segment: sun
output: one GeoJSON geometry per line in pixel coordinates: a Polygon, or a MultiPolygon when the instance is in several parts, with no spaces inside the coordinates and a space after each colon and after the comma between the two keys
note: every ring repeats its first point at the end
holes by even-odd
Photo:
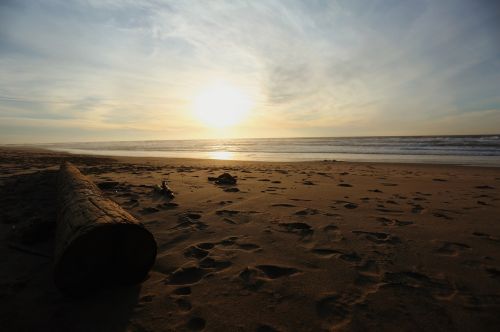
{"type": "Polygon", "coordinates": [[[252,101],[249,96],[236,86],[224,83],[218,83],[203,90],[194,100],[193,107],[196,117],[207,126],[217,128],[221,128],[235,125],[243,121],[249,112],[252,106],[252,101]]]}

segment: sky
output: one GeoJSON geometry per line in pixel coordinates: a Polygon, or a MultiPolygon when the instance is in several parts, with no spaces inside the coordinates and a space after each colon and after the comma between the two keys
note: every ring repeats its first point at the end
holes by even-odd
{"type": "Polygon", "coordinates": [[[0,0],[0,144],[16,143],[217,138],[464,134],[500,134],[500,5],[495,0],[323,1],[310,0],[262,1],[162,1],[100,0],[72,1],[0,0]],[[205,121],[192,109],[199,95],[209,94],[220,81],[251,101],[250,108],[240,123],[218,129],[205,121]]]}

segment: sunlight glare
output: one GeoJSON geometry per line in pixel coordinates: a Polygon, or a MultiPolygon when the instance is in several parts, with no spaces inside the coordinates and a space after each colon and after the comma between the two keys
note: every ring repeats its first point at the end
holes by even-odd
{"type": "Polygon", "coordinates": [[[209,153],[210,157],[210,159],[227,160],[233,159],[233,153],[229,151],[213,151],[209,153]]]}
{"type": "Polygon", "coordinates": [[[252,100],[241,89],[229,84],[220,83],[204,89],[194,100],[194,112],[198,119],[206,125],[210,127],[221,128],[237,124],[244,120],[252,106],[252,100]]]}

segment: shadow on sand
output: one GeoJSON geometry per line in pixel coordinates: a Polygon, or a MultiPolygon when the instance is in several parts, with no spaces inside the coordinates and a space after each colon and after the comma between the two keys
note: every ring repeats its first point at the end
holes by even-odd
{"type": "Polygon", "coordinates": [[[0,187],[0,263],[2,267],[0,271],[0,325],[4,331],[125,331],[134,308],[137,304],[141,285],[108,289],[76,299],[63,296],[54,286],[52,273],[54,232],[57,215],[56,190],[56,171],[40,171],[35,173],[12,176],[4,180],[0,187]]]}

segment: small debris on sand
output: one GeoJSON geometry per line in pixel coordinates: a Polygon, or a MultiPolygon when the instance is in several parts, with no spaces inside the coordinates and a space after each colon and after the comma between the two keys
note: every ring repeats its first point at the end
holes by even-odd
{"type": "Polygon", "coordinates": [[[216,183],[214,184],[223,185],[235,185],[237,182],[237,177],[230,175],[232,174],[227,173],[223,173],[217,177],[208,177],[209,182],[210,181],[214,181],[216,183]]]}
{"type": "Polygon", "coordinates": [[[172,199],[176,196],[175,195],[168,185],[166,180],[163,180],[161,186],[156,185],[154,188],[154,191],[171,199],[172,199]]]}

